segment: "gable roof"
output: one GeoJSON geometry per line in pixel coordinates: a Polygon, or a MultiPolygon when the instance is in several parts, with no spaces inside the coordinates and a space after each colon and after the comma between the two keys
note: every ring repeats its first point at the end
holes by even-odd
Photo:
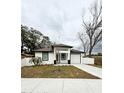
{"type": "Polygon", "coordinates": [[[55,44],[51,46],[56,47],[66,47],[70,48],[74,47],[69,45],[63,44],[55,44]]]}
{"type": "Polygon", "coordinates": [[[77,49],[73,49],[72,48],[71,53],[85,53],[83,51],[75,50],[77,49]]]}
{"type": "MultiPolygon", "coordinates": [[[[33,51],[38,52],[53,52],[53,47],[63,47],[72,48],[72,46],[63,44],[56,44],[52,45],[52,47],[46,48],[42,48],[33,50],[33,51]]],[[[79,50],[73,49],[71,49],[71,53],[84,53],[84,52],[79,50]]]]}
{"type": "Polygon", "coordinates": [[[52,48],[42,48],[40,49],[36,49],[33,51],[38,52],[52,52],[53,51],[52,48]]]}

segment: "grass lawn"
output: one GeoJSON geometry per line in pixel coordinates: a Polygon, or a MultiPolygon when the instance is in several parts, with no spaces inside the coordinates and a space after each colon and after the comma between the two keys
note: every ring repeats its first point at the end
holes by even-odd
{"type": "Polygon", "coordinates": [[[88,64],[88,65],[100,68],[102,68],[102,65],[90,64],[88,64]]]}
{"type": "Polygon", "coordinates": [[[21,70],[21,77],[24,78],[78,78],[93,79],[99,79],[99,78],[88,73],[77,68],[73,66],[61,66],[47,65],[43,65],[41,66],[36,66],[22,67],[21,70]]]}

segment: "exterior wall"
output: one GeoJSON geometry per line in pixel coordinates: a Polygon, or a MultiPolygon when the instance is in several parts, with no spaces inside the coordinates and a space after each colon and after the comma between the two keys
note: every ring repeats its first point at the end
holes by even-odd
{"type": "MultiPolygon", "coordinates": [[[[54,55],[51,51],[49,54],[48,52],[48,57],[49,57],[48,61],[43,61],[43,64],[54,64],[54,55]]],[[[42,56],[42,53],[41,54],[42,56]]]]}
{"type": "Polygon", "coordinates": [[[42,52],[35,52],[35,57],[41,57],[42,60],[42,52]]]}
{"type": "MultiPolygon", "coordinates": [[[[48,52],[48,58],[49,56],[48,61],[42,61],[44,65],[45,64],[54,64],[54,56],[53,52],[48,52]]],[[[35,52],[35,57],[41,57],[42,60],[42,52],[35,52]]]]}
{"type": "Polygon", "coordinates": [[[94,64],[94,58],[81,58],[81,63],[84,64],[94,64]]]}
{"type": "Polygon", "coordinates": [[[81,55],[79,54],[71,54],[71,64],[80,64],[81,60],[81,55]]]}

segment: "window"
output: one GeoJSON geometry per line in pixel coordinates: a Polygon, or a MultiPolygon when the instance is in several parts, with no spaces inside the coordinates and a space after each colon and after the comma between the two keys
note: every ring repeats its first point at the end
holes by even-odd
{"type": "Polygon", "coordinates": [[[42,60],[44,61],[48,61],[48,53],[47,52],[43,52],[42,55],[42,60]]]}
{"type": "Polygon", "coordinates": [[[66,60],[66,53],[61,53],[61,60],[66,60]]]}

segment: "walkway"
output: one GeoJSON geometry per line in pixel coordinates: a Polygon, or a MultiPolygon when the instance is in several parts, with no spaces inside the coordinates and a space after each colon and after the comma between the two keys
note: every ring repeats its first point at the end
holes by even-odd
{"type": "Polygon", "coordinates": [[[98,77],[102,78],[102,69],[100,68],[87,65],[83,64],[73,64],[73,66],[74,66],[89,73],[98,77]]]}
{"type": "Polygon", "coordinates": [[[22,78],[21,81],[21,93],[102,93],[102,89],[101,86],[102,88],[101,81],[102,83],[101,79],[54,79],[48,78],[50,79],[44,78],[22,78]]]}

